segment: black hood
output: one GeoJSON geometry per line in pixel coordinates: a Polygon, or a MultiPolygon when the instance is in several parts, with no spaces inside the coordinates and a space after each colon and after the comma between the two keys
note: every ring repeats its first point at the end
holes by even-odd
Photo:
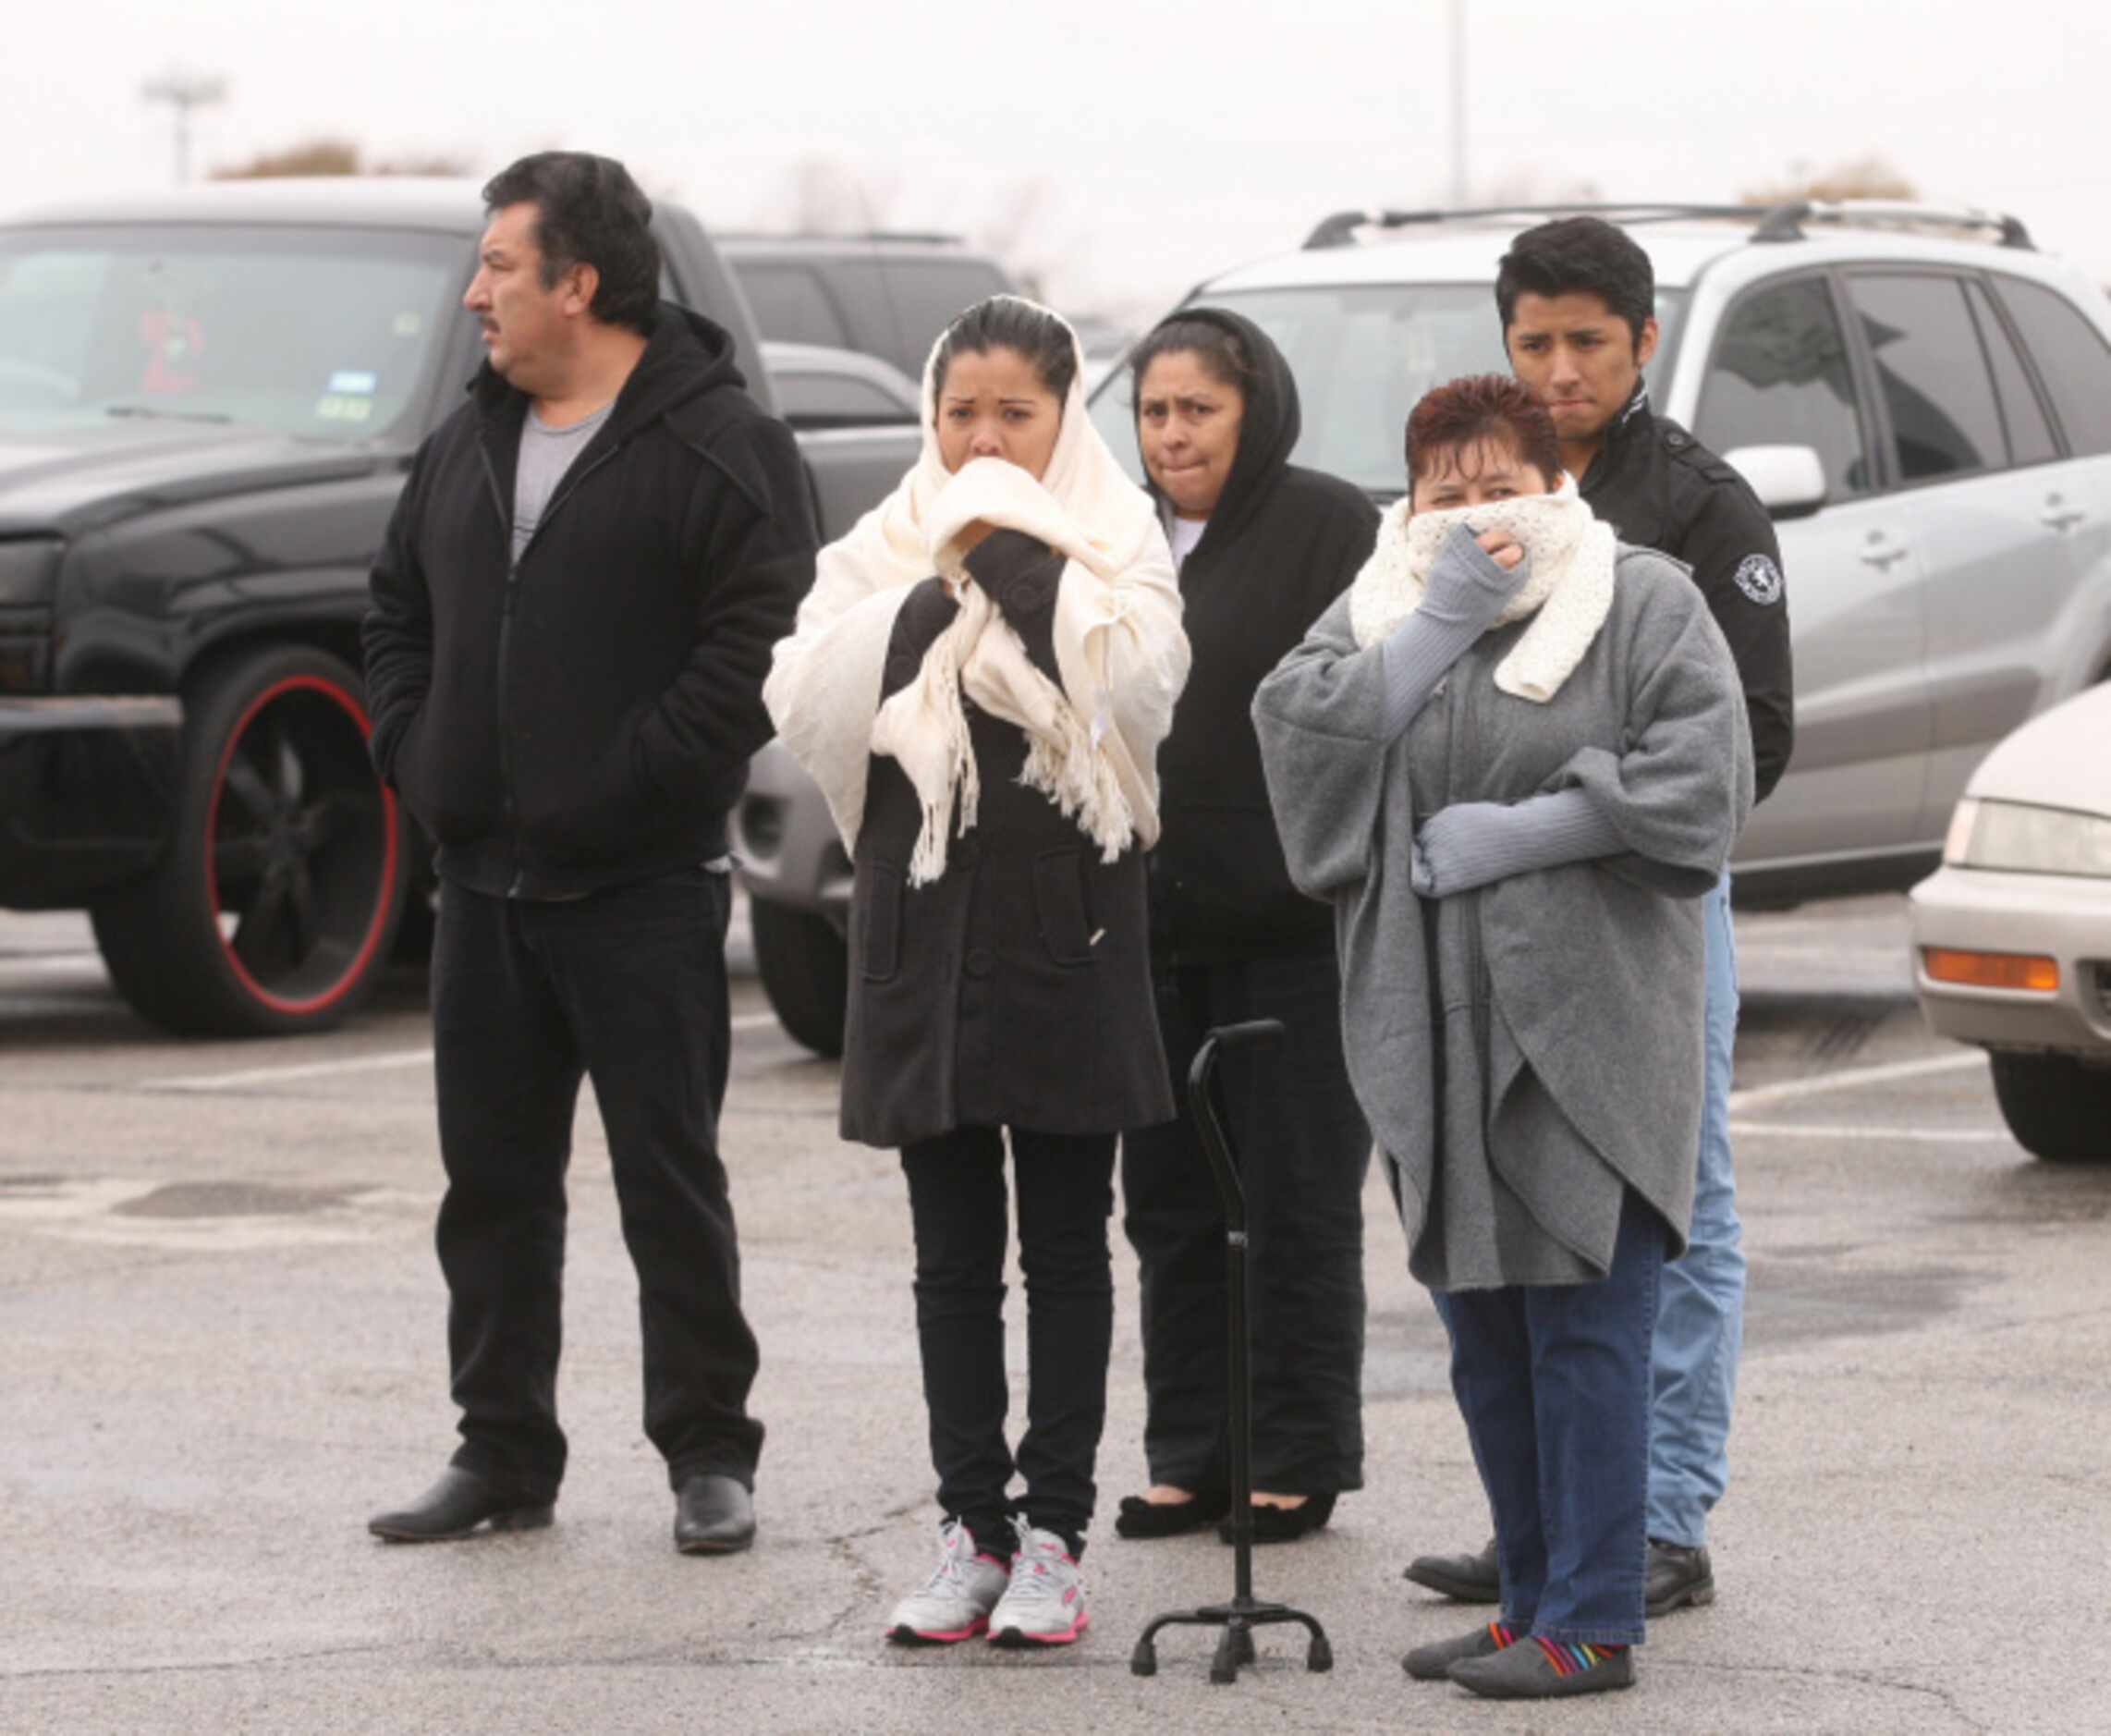
{"type": "MultiPolygon", "coordinates": [[[[1258,376],[1246,395],[1238,451],[1219,501],[1210,516],[1208,536],[1213,540],[1235,535],[1260,507],[1286,469],[1301,430],[1300,401],[1294,376],[1279,348],[1257,324],[1237,312],[1205,306],[1182,307],[1159,324],[1195,321],[1214,325],[1234,336],[1244,347],[1258,376]]],[[[1153,485],[1153,498],[1164,501],[1153,485]]]]}
{"type": "MultiPolygon", "coordinates": [[[[670,301],[661,301],[641,358],[618,395],[609,425],[601,435],[616,442],[705,392],[725,386],[744,387],[745,381],[734,360],[735,343],[727,330],[707,318],[670,301]]],[[[505,380],[486,360],[468,388],[482,413],[494,419],[519,418],[525,412],[526,396],[505,380]]]]}

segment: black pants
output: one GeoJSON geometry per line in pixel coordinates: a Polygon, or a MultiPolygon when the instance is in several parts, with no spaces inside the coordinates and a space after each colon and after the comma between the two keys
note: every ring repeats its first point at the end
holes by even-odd
{"type": "Polygon", "coordinates": [[[1218,1069],[1218,1106],[1239,1161],[1249,1213],[1254,1487],[1271,1492],[1312,1495],[1362,1486],[1361,1370],[1365,1328],[1362,1191],[1372,1142],[1348,1080],[1341,1042],[1338,970],[1331,947],[1233,963],[1170,968],[1159,972],[1158,1016],[1182,1111],[1179,1120],[1123,1135],[1124,1228],[1140,1258],[1147,1414],[1144,1449],[1153,1481],[1192,1489],[1224,1486],[1227,1479],[1227,1368],[1225,1228],[1221,1206],[1188,1106],[1186,1074],[1209,1027],[1266,1017],[1286,1021],[1286,1045],[1218,1069]]]}
{"type": "Polygon", "coordinates": [[[647,1435],[667,1461],[674,1486],[695,1473],[723,1473],[750,1485],[763,1430],[744,1410],[757,1365],[757,1346],[740,1308],[737,1229],[716,1139],[730,1041],[724,943],[732,894],[727,875],[698,870],[562,903],[499,899],[447,885],[442,897],[432,967],[441,1146],[448,1181],[437,1228],[438,1253],[450,1293],[449,1350],[462,1441],[453,1461],[534,1498],[555,1495],[567,1450],[555,1405],[571,1130],[582,1074],[592,1078],[606,1129],[624,1236],[639,1278],[647,1435]]]}
{"type": "Polygon", "coordinates": [[[1114,1317],[1108,1237],[1116,1137],[1049,1135],[1013,1128],[1009,1135],[1017,1183],[1020,1259],[1028,1305],[1028,1424],[1015,1460],[1007,1444],[1007,1391],[1003,1316],[1008,1222],[1004,1134],[993,1127],[970,1127],[904,1148],[915,1237],[917,1315],[933,1458],[945,1512],[966,1522],[981,1549],[1007,1559],[1017,1545],[1006,1517],[1016,1509],[1007,1493],[1016,1470],[1026,1484],[1018,1509],[1031,1525],[1063,1535],[1074,1555],[1080,1552],[1095,1502],[1094,1468],[1103,1427],[1114,1317]]]}

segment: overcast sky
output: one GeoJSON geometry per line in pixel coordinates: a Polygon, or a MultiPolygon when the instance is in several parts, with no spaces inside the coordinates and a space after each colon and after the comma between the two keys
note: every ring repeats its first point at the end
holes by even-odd
{"type": "MultiPolygon", "coordinates": [[[[621,155],[654,194],[684,198],[710,222],[750,225],[782,209],[796,163],[826,156],[855,173],[891,227],[984,227],[1026,184],[1044,190],[1023,248],[1070,309],[1154,310],[1214,270],[1296,244],[1317,216],[1344,206],[1440,201],[1449,182],[1448,0],[1296,0],[1295,4],[1071,0],[1057,7],[931,0],[916,5],[621,0],[550,6],[531,0],[193,0],[185,7],[66,0],[13,6],[0,73],[0,213],[74,195],[165,185],[173,176],[168,114],[140,101],[141,81],[175,64],[226,75],[229,100],[198,117],[196,155],[204,166],[330,132],[384,153],[459,153],[484,169],[551,143],[621,155]]],[[[1475,184],[1560,193],[1587,181],[1605,197],[1722,200],[1791,172],[1879,152],[1931,197],[2014,210],[2046,246],[2111,281],[2111,6],[2096,0],[1602,0],[1593,7],[1467,0],[1469,170],[1475,184]]]]}

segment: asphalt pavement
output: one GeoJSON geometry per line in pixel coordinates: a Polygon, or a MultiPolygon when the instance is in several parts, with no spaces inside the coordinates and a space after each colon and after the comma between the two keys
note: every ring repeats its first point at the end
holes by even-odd
{"type": "MultiPolygon", "coordinates": [[[[1556,1706],[1501,1706],[1404,1678],[1400,1653],[1474,1620],[1400,1581],[1411,1554],[1478,1545],[1487,1526],[1427,1296],[1407,1278],[1398,1225],[1375,1179],[1369,1194],[1368,1480],[1317,1538],[1259,1553],[1258,1589],[1317,1611],[1333,1635],[1336,1669],[1312,1675],[1287,1630],[1263,1635],[1260,1664],[1231,1687],[1210,1686],[1203,1635],[1168,1633],[1154,1680],[1129,1673],[1129,1645],[1150,1614],[1227,1593],[1231,1558],[1212,1537],[1130,1545],[1102,1525],[1087,1559],[1092,1633],[1061,1655],[889,1651],[879,1636],[889,1603],[929,1571],[934,1521],[913,1330],[908,1214],[895,1159],[835,1138],[835,1072],[779,1032],[750,976],[737,981],[735,1060],[725,1131],[763,1365],[754,1401],[767,1426],[756,1551],[723,1560],[677,1557],[665,1475],[641,1432],[635,1295],[591,1095],[576,1127],[562,1400],[573,1457],[553,1529],[419,1549],[372,1541],[365,1516],[423,1488],[450,1449],[442,1288],[430,1244],[440,1184],[422,989],[407,971],[353,1027],[320,1037],[247,1045],[177,1043],[139,1023],[112,995],[79,918],[0,916],[0,1730],[14,1731],[1292,1731],[2069,1732],[2111,1730],[2109,1169],[2062,1169],[2030,1160],[2001,1129],[1983,1058],[1929,1037],[1910,999],[1902,901],[1879,898],[1739,919],[1745,1005],[1733,1115],[1752,1280],[1729,1494],[1714,1521],[1718,1603],[1653,1625],[1634,1693],[1556,1706]]],[[[1103,1511],[1143,1482],[1133,1265],[1117,1233],[1117,1345],[1101,1476],[1103,1511]]],[[[1024,1370],[1015,1277],[1012,1356],[1024,1370]]]]}

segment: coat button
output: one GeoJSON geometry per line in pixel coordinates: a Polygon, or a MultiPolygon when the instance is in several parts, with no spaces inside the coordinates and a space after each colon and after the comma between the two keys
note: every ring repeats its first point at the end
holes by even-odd
{"type": "Polygon", "coordinates": [[[987,977],[994,968],[994,960],[993,953],[988,948],[977,947],[968,951],[965,960],[965,970],[970,977],[980,978],[987,977]]]}

